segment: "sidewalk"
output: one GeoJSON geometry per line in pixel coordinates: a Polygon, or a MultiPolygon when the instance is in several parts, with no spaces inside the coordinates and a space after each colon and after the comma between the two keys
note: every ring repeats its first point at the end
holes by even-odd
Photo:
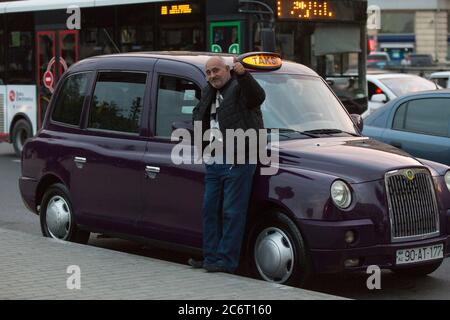
{"type": "Polygon", "coordinates": [[[15,231],[0,229],[0,299],[181,299],[225,299],[254,300],[263,299],[272,300],[337,299],[342,298],[324,294],[223,273],[207,273],[203,270],[194,270],[188,266],[160,260],[100,248],[59,241],[15,231]],[[72,265],[80,266],[81,274],[81,289],[68,289],[66,284],[69,277],[73,276],[73,271],[67,274],[67,268],[72,265]]]}

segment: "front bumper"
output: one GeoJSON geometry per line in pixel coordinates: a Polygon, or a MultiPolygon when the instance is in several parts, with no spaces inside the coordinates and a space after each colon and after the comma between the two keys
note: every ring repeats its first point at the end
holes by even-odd
{"type": "MultiPolygon", "coordinates": [[[[450,236],[441,236],[435,238],[419,241],[381,245],[376,245],[368,247],[332,250],[310,250],[312,262],[316,273],[337,273],[347,271],[356,271],[367,270],[368,266],[375,265],[383,269],[393,269],[397,268],[396,264],[396,250],[403,249],[415,248],[440,244],[444,244],[444,258],[450,255],[450,236]],[[358,258],[360,262],[357,267],[344,267],[345,260],[358,258]]],[[[440,260],[432,260],[413,264],[403,265],[398,268],[427,264],[440,260]]]]}
{"type": "MultiPolygon", "coordinates": [[[[373,223],[371,219],[352,220],[336,222],[324,221],[299,221],[301,232],[308,246],[315,273],[336,273],[348,271],[355,271],[366,270],[369,265],[376,265],[383,269],[392,269],[396,268],[396,251],[400,249],[405,249],[421,247],[444,243],[444,257],[450,256],[450,236],[448,236],[446,231],[450,230],[450,210],[446,212],[446,221],[441,226],[441,236],[415,241],[408,241],[396,243],[390,243],[389,228],[383,228],[373,223]],[[357,235],[357,241],[351,245],[345,243],[344,238],[345,232],[349,230],[355,231],[357,235]],[[349,259],[359,259],[359,266],[351,267],[346,267],[344,262],[349,259]]],[[[414,264],[402,265],[402,267],[427,264],[438,260],[431,260],[414,264]]]]}

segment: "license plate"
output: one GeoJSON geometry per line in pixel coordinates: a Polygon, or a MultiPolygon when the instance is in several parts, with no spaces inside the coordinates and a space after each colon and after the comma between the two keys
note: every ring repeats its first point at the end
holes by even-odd
{"type": "Polygon", "coordinates": [[[413,263],[438,259],[443,258],[443,244],[438,244],[440,245],[435,245],[423,247],[406,249],[397,250],[396,255],[396,263],[397,265],[413,263]]]}

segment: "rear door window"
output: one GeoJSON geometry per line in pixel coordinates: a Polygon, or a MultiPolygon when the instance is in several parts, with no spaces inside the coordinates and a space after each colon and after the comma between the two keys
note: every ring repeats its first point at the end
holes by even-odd
{"type": "Polygon", "coordinates": [[[86,72],[72,75],[67,78],[66,79],[58,95],[58,98],[52,113],[51,120],[70,125],[78,126],[80,123],[81,116],[84,100],[87,94],[89,81],[92,74],[92,72],[86,72]]]}
{"type": "Polygon", "coordinates": [[[91,104],[88,124],[88,128],[129,133],[138,133],[139,131],[144,102],[147,74],[142,72],[99,72],[92,99],[91,104]]]}

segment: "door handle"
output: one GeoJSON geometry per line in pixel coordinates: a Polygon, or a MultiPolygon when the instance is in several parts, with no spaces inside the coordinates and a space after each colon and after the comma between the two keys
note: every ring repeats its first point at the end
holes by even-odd
{"type": "Polygon", "coordinates": [[[86,158],[82,157],[75,157],[74,159],[75,165],[76,163],[77,168],[82,169],[84,164],[87,162],[86,158]]]}
{"type": "Polygon", "coordinates": [[[80,163],[86,163],[86,158],[82,157],[75,157],[74,160],[75,162],[80,163]]]}
{"type": "Polygon", "coordinates": [[[151,179],[154,179],[159,172],[160,172],[160,168],[158,167],[150,166],[146,166],[145,170],[146,172],[147,177],[151,179]]]}

